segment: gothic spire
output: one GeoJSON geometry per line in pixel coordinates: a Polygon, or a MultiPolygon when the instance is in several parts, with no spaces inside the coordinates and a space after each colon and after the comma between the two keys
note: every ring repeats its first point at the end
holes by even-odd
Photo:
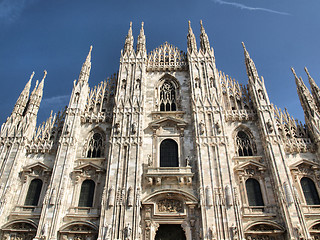
{"type": "Polygon", "coordinates": [[[130,27],[128,31],[128,33],[126,37],[124,48],[124,53],[128,52],[129,53],[131,52],[133,48],[133,44],[134,40],[132,34],[132,22],[130,22],[130,27]]]}
{"type": "Polygon", "coordinates": [[[259,78],[257,70],[254,63],[249,54],[245,46],[244,42],[242,42],[243,50],[244,48],[245,63],[248,77],[252,79],[255,83],[255,80],[259,80],[259,78]]]}
{"type": "Polygon", "coordinates": [[[309,82],[311,88],[311,92],[313,97],[318,110],[320,113],[320,89],[317,85],[314,80],[309,73],[307,68],[306,67],[304,68],[306,73],[307,73],[309,82]]]}
{"type": "Polygon", "coordinates": [[[27,104],[27,103],[29,96],[30,89],[32,80],[35,73],[33,71],[32,73],[29,80],[25,86],[18,99],[15,105],[12,113],[15,115],[15,114],[20,115],[22,115],[27,104]]]}
{"type": "Polygon", "coordinates": [[[191,26],[191,22],[189,20],[188,23],[188,31],[187,42],[188,50],[191,52],[196,52],[197,50],[197,48],[195,36],[192,30],[191,26]]]}
{"type": "Polygon", "coordinates": [[[201,29],[200,40],[200,47],[203,52],[209,51],[210,49],[210,45],[209,40],[202,23],[202,20],[200,20],[201,29]]]}
{"type": "Polygon", "coordinates": [[[48,71],[44,70],[44,75],[39,85],[37,87],[37,83],[33,91],[30,96],[30,99],[29,106],[33,106],[38,110],[39,107],[42,99],[43,93],[44,81],[46,77],[48,71]]]}
{"type": "Polygon", "coordinates": [[[82,66],[81,71],[79,75],[79,82],[82,81],[83,81],[87,82],[89,78],[91,67],[91,54],[93,46],[91,44],[89,52],[85,61],[82,66]]]}
{"type": "Polygon", "coordinates": [[[146,38],[144,34],[144,22],[142,22],[141,25],[140,33],[137,40],[137,52],[146,52],[146,38]]]}
{"type": "Polygon", "coordinates": [[[314,100],[311,94],[306,86],[303,81],[301,77],[299,78],[296,74],[294,69],[292,67],[291,69],[294,75],[297,88],[297,92],[303,109],[306,117],[307,116],[309,118],[314,116],[315,106],[314,100]]]}

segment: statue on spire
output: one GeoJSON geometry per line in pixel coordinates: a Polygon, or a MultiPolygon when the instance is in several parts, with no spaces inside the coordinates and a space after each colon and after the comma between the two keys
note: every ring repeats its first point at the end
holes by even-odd
{"type": "Polygon", "coordinates": [[[210,50],[210,45],[209,40],[202,23],[202,20],[200,20],[201,29],[200,40],[200,47],[203,52],[211,51],[210,50]]]}
{"type": "Polygon", "coordinates": [[[192,30],[191,26],[191,22],[189,20],[188,23],[188,32],[187,41],[188,51],[189,49],[190,53],[192,52],[196,52],[197,50],[197,48],[195,36],[192,30]]]}
{"type": "Polygon", "coordinates": [[[311,76],[307,68],[306,67],[304,68],[306,73],[307,73],[309,82],[311,88],[311,92],[318,110],[320,113],[320,89],[317,85],[314,80],[311,76]]]}
{"type": "Polygon", "coordinates": [[[254,82],[258,81],[260,82],[259,76],[255,65],[249,54],[249,53],[246,48],[244,42],[242,42],[242,45],[244,50],[245,62],[248,78],[252,80],[254,82]]]}
{"type": "Polygon", "coordinates": [[[89,51],[89,52],[84,63],[83,63],[79,76],[79,82],[82,81],[83,81],[87,82],[89,78],[91,67],[91,54],[93,47],[91,44],[89,51]]]}
{"type": "Polygon", "coordinates": [[[133,49],[133,43],[134,41],[132,33],[132,22],[130,22],[130,29],[129,27],[128,33],[126,37],[124,48],[124,53],[128,52],[129,54],[133,49]]]}
{"type": "Polygon", "coordinates": [[[140,52],[146,52],[146,38],[144,34],[144,22],[142,22],[141,25],[140,33],[137,40],[137,53],[140,52]]]}

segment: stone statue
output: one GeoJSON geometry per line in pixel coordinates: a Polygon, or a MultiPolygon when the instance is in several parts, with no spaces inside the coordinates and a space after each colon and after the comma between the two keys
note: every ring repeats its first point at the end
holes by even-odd
{"type": "Polygon", "coordinates": [[[190,167],[190,158],[191,157],[187,156],[186,161],[186,166],[189,167],[190,167]]]}
{"type": "Polygon", "coordinates": [[[148,159],[148,165],[150,168],[153,164],[153,163],[152,159],[151,154],[149,154],[147,155],[148,159]]]}
{"type": "Polygon", "coordinates": [[[130,240],[131,239],[132,229],[129,223],[128,222],[124,230],[124,236],[126,240],[130,240]]]}

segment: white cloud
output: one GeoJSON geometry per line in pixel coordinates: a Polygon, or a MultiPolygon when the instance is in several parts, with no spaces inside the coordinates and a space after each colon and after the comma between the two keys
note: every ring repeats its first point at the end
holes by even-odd
{"type": "Polygon", "coordinates": [[[0,22],[7,23],[11,23],[18,19],[22,12],[26,7],[27,5],[35,2],[35,0],[0,0],[0,22]]]}
{"type": "Polygon", "coordinates": [[[58,107],[59,107],[67,105],[70,97],[70,95],[63,95],[61,96],[56,96],[49,98],[47,98],[43,99],[41,103],[41,107],[45,108],[58,107]]]}
{"type": "Polygon", "coordinates": [[[254,11],[263,11],[276,14],[285,15],[290,15],[289,13],[277,11],[271,9],[265,8],[253,7],[247,6],[243,4],[234,2],[229,2],[222,0],[211,0],[212,2],[217,3],[223,5],[229,5],[240,9],[254,11]]]}

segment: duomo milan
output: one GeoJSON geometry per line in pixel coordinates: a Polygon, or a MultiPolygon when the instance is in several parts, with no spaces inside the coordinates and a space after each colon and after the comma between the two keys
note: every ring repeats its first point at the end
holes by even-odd
{"type": "Polygon", "coordinates": [[[320,90],[307,70],[305,76],[309,79],[310,91],[303,80],[292,70],[301,104],[305,115],[305,125],[295,121],[293,117],[270,103],[263,77],[259,75],[254,63],[243,43],[245,65],[248,77],[247,85],[242,85],[217,69],[214,53],[202,23],[198,47],[189,21],[186,53],[166,42],[151,52],[147,52],[143,23],[135,45],[131,23],[121,55],[118,73],[96,86],[90,88],[91,48],[78,77],[74,82],[68,106],[57,114],[51,114],[43,124],[36,124],[38,110],[41,102],[46,73],[40,83],[31,89],[32,75],[18,98],[11,114],[1,128],[0,157],[0,240],[7,240],[235,240],[312,240],[320,238],[320,90]]]}

